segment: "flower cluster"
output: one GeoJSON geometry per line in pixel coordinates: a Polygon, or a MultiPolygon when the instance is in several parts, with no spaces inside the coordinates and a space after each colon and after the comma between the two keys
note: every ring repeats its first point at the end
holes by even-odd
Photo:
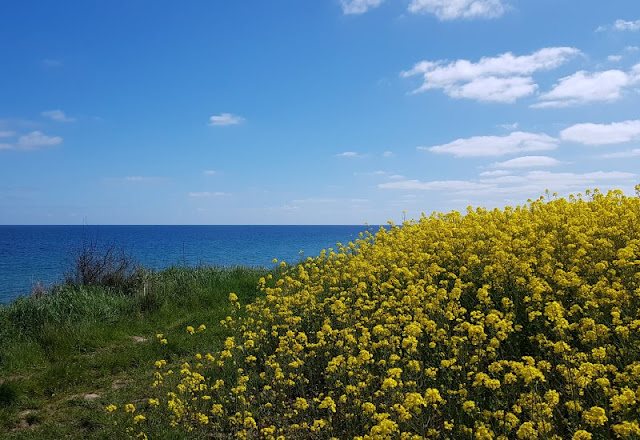
{"type": "Polygon", "coordinates": [[[380,230],[291,267],[282,267],[280,277],[261,279],[262,298],[241,308],[236,295],[229,296],[239,313],[221,322],[232,334],[216,353],[198,354],[173,374],[161,360],[157,365],[158,412],[173,428],[208,435],[240,438],[467,439],[545,439],[638,438],[640,430],[640,199],[614,191],[605,195],[596,191],[563,199],[529,201],[527,205],[496,210],[470,209],[462,213],[435,214],[380,230]]]}

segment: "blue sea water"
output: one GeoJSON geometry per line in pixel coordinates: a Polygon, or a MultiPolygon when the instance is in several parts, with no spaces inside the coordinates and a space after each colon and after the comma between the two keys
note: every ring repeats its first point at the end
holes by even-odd
{"type": "Polygon", "coordinates": [[[302,257],[314,256],[339,242],[345,243],[357,239],[360,232],[367,230],[374,232],[378,227],[360,225],[318,226],[217,226],[0,226],[0,303],[6,303],[20,295],[28,295],[35,284],[51,285],[61,280],[65,272],[72,267],[73,255],[82,248],[83,243],[96,243],[98,247],[113,244],[145,267],[160,269],[176,265],[199,265],[273,267],[272,258],[296,264],[302,257]]]}

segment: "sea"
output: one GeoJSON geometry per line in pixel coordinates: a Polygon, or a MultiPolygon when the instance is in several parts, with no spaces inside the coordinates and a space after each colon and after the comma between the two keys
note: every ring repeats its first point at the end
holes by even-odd
{"type": "Polygon", "coordinates": [[[366,229],[374,233],[379,226],[351,225],[320,226],[302,225],[269,226],[265,225],[237,226],[210,225],[204,226],[132,226],[50,225],[46,226],[0,226],[0,303],[7,303],[21,295],[29,295],[35,285],[51,286],[61,281],[65,273],[73,268],[74,256],[85,246],[94,245],[98,248],[111,247],[122,251],[137,263],[148,268],[161,269],[173,266],[197,266],[201,265],[224,266],[273,267],[273,258],[293,264],[309,257],[317,256],[323,249],[334,248],[336,244],[356,240],[366,229]]]}

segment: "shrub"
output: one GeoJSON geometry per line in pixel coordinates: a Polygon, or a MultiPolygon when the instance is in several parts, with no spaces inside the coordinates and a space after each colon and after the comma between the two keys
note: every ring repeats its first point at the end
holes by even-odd
{"type": "Polygon", "coordinates": [[[130,255],[126,254],[124,250],[111,243],[100,247],[96,241],[84,242],[80,250],[74,253],[73,268],[65,273],[64,280],[65,285],[80,286],[100,286],[110,288],[125,293],[130,293],[141,287],[144,271],[134,260],[130,255]]]}

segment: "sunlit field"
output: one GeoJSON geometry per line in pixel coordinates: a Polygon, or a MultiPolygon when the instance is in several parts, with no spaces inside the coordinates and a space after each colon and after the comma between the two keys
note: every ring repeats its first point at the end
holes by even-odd
{"type": "MultiPolygon", "coordinates": [[[[242,305],[233,291],[227,298],[234,312],[220,323],[228,333],[219,350],[193,352],[175,363],[159,357],[147,367],[154,372],[147,389],[130,402],[105,405],[104,410],[123,433],[139,438],[416,439],[424,438],[479,439],[581,439],[638,438],[640,434],[640,312],[640,199],[615,191],[605,194],[592,191],[565,199],[549,194],[525,205],[498,210],[470,209],[465,213],[434,214],[365,236],[289,268],[282,262],[282,273],[261,278],[258,299],[242,305]]],[[[201,339],[212,328],[195,321],[181,329],[188,338],[201,339]]],[[[153,343],[160,347],[173,343],[161,325],[153,343]]]]}

